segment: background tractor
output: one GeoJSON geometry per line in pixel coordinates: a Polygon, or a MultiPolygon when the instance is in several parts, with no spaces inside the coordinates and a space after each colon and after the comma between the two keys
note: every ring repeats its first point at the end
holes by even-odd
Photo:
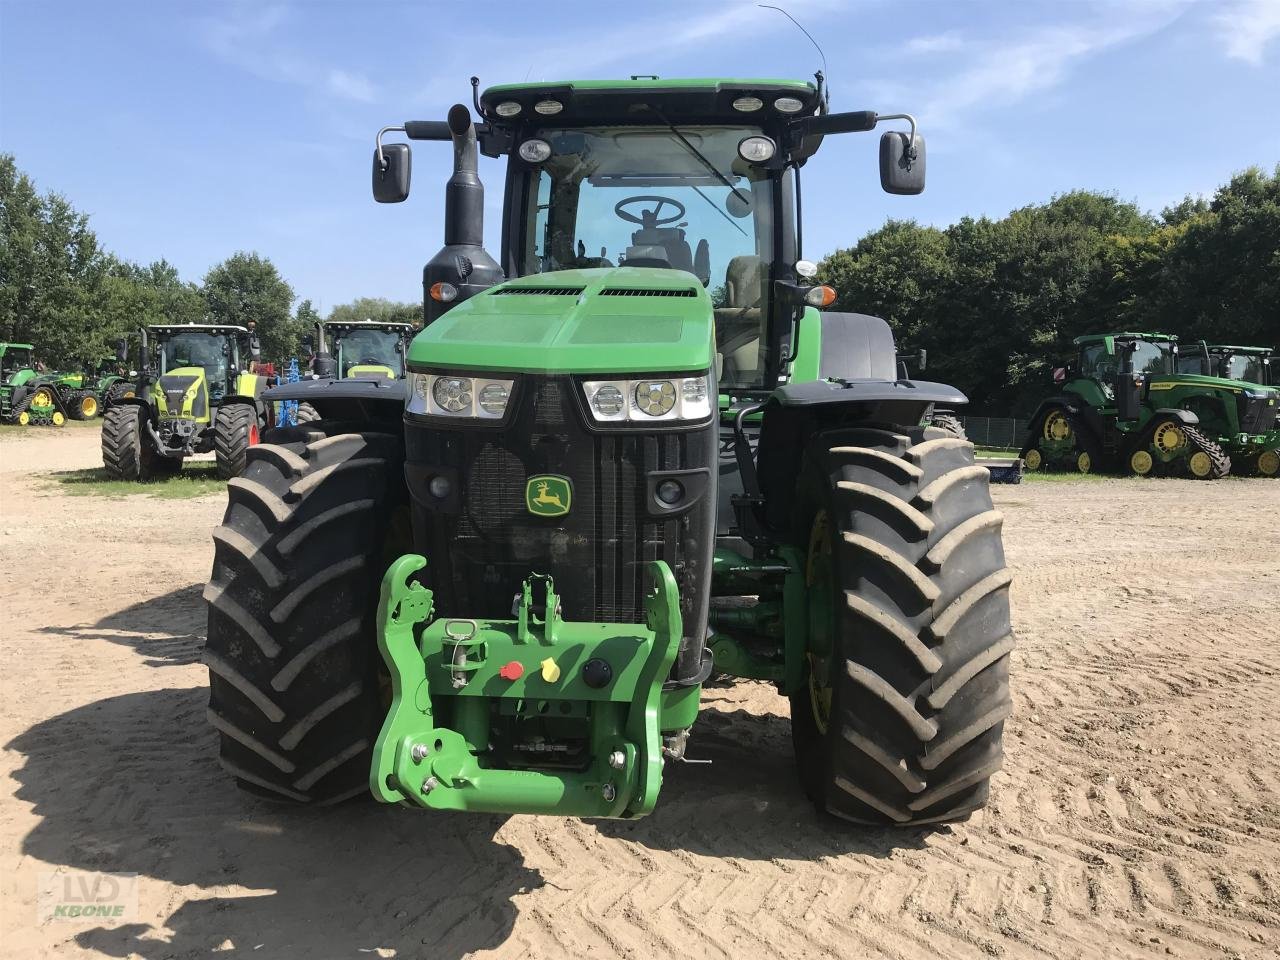
{"type": "Polygon", "coordinates": [[[155,325],[140,331],[137,385],[133,396],[121,395],[105,413],[101,444],[104,467],[111,476],[141,481],[179,470],[185,456],[214,451],[219,475],[227,479],[243,472],[247,450],[259,441],[260,431],[273,423],[272,406],[262,399],[268,378],[244,370],[249,355],[250,333],[245,327],[213,324],[155,325]]]}
{"type": "MultiPolygon", "coordinates": [[[[405,351],[415,328],[408,323],[365,321],[317,322],[314,336],[304,337],[304,351],[314,354],[311,372],[317,379],[335,381],[350,379],[371,378],[387,380],[402,380],[405,375],[405,351]]],[[[310,402],[302,401],[297,404],[296,422],[303,423],[320,418],[314,407],[310,402]]]]}
{"type": "Polygon", "coordinates": [[[1233,465],[1228,450],[1255,460],[1280,444],[1275,424],[1279,390],[1204,375],[1178,372],[1179,351],[1176,337],[1155,333],[1118,333],[1077,337],[1078,361],[1055,374],[1063,386],[1060,394],[1044,401],[1034,414],[1022,453],[1027,469],[1067,469],[1216,479],[1226,475],[1233,465]]]}
{"type": "MultiPolygon", "coordinates": [[[[817,270],[800,251],[800,170],[827,137],[906,119],[911,132],[884,132],[880,146],[882,187],[893,194],[922,191],[926,148],[910,117],[828,112],[820,81],[648,80],[501,85],[474,97],[480,123],[460,104],[442,121],[405,122],[407,138],[452,142],[454,166],[445,194],[445,246],[424,268],[426,326],[407,349],[407,383],[378,378],[301,382],[267,394],[314,403],[321,421],[273,431],[231,483],[207,591],[211,721],[220,736],[222,765],[245,788],[283,800],[325,803],[372,791],[377,799],[433,809],[635,818],[655,808],[665,764],[683,759],[704,683],[713,672],[772,680],[789,697],[800,780],[819,808],[857,823],[924,824],[963,818],[986,801],[989,777],[1000,767],[1012,637],[1000,518],[969,443],[921,423],[930,405],[952,408],[966,398],[950,386],[899,377],[890,327],[875,316],[827,311],[836,294],[809,281],[817,270]],[[508,160],[502,249],[497,260],[482,248],[483,189],[477,176],[477,150],[508,160]]],[[[376,200],[402,202],[409,192],[409,146],[378,137],[372,172],[376,200]]]]}
{"type": "MultiPolygon", "coordinates": [[[[1276,388],[1275,393],[1280,393],[1280,363],[1273,348],[1248,346],[1209,345],[1201,341],[1199,345],[1178,356],[1178,371],[1234,381],[1242,399],[1256,400],[1262,386],[1276,388]]],[[[1276,430],[1280,430],[1280,405],[1275,405],[1275,426],[1270,430],[1259,430],[1253,433],[1233,434],[1229,430],[1220,438],[1220,442],[1231,458],[1234,472],[1247,475],[1280,476],[1280,452],[1276,430]]]]}
{"type": "Polygon", "coordinates": [[[31,409],[36,387],[44,376],[35,367],[33,345],[27,344],[0,342],[0,422],[25,425],[51,416],[54,410],[52,397],[41,397],[35,412],[31,409]]]}

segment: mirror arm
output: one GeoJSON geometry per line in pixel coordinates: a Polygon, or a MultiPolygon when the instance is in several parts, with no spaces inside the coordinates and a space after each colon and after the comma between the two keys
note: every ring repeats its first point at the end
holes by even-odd
{"type": "Polygon", "coordinates": [[[899,114],[885,115],[876,115],[876,122],[887,120],[907,120],[910,124],[910,159],[914,161],[917,157],[916,144],[917,123],[915,119],[912,115],[904,113],[899,114]]]}
{"type": "Polygon", "coordinates": [[[379,130],[375,138],[376,152],[380,169],[385,173],[388,165],[383,152],[382,138],[386,134],[392,132],[406,132],[406,125],[390,125],[384,127],[379,130]]]}

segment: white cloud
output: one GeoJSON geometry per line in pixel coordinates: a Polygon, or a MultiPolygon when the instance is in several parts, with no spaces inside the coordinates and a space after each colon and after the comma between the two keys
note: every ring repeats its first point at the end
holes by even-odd
{"type": "Polygon", "coordinates": [[[363,102],[372,102],[375,98],[373,84],[363,74],[357,74],[335,68],[330,70],[327,80],[328,89],[335,94],[351,100],[363,102]]]}
{"type": "Polygon", "coordinates": [[[1223,45],[1228,57],[1245,61],[1256,66],[1262,64],[1266,46],[1280,35],[1280,0],[1238,0],[1222,7],[1214,18],[1219,38],[1223,45]]]}
{"type": "Polygon", "coordinates": [[[954,31],[935,35],[915,37],[905,43],[905,49],[908,53],[925,55],[930,54],[954,52],[963,48],[965,44],[960,35],[954,31]]]}
{"type": "Polygon", "coordinates": [[[956,126],[963,114],[977,107],[1010,105],[1058,86],[1084,61],[1114,48],[1143,39],[1171,24],[1187,9],[1184,0],[1098,7],[1095,15],[1085,21],[1047,26],[1007,39],[971,43],[965,46],[970,56],[959,72],[942,77],[920,113],[933,127],[956,126]]]}
{"type": "Polygon", "coordinates": [[[301,55],[278,37],[281,27],[288,24],[291,17],[290,7],[282,4],[265,5],[237,3],[220,9],[225,11],[222,16],[201,21],[201,34],[206,47],[218,57],[261,79],[295,85],[323,94],[360,102],[372,102],[376,97],[376,89],[365,75],[335,67],[326,68],[317,62],[301,55]]]}

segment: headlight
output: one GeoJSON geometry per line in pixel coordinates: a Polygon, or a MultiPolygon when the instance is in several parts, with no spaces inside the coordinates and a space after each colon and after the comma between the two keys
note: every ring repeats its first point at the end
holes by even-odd
{"type": "Polygon", "coordinates": [[[506,380],[414,373],[409,373],[410,389],[406,409],[410,413],[444,417],[496,420],[504,418],[514,380],[506,380]]]}
{"type": "Polygon", "coordinates": [[[598,422],[696,421],[710,418],[711,412],[708,376],[692,377],[658,377],[584,382],[583,389],[592,417],[598,422]]]}

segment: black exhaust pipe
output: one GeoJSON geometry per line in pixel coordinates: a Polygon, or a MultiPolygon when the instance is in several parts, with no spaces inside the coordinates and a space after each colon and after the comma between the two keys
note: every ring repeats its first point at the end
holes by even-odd
{"type": "Polygon", "coordinates": [[[453,144],[453,172],[446,186],[444,221],[444,246],[424,267],[424,322],[430,324],[455,304],[501,281],[504,277],[500,267],[483,247],[484,207],[484,190],[478,175],[478,152],[476,134],[469,109],[464,105],[456,104],[449,111],[447,121],[453,144]]]}

